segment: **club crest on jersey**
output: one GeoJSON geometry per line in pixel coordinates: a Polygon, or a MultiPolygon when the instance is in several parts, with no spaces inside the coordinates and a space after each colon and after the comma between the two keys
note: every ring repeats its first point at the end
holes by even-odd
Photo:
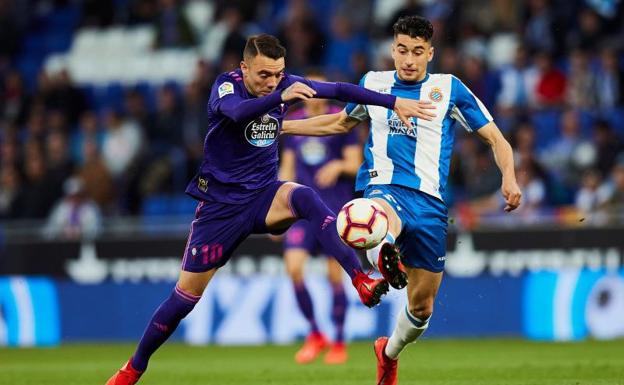
{"type": "Polygon", "coordinates": [[[234,87],[232,83],[230,82],[223,82],[218,88],[218,92],[219,98],[221,98],[226,95],[235,93],[234,92],[234,87]]]}
{"type": "Polygon", "coordinates": [[[443,94],[439,87],[433,87],[429,94],[429,98],[434,102],[439,102],[443,100],[443,94]]]}
{"type": "Polygon", "coordinates": [[[274,143],[278,135],[279,124],[277,119],[267,114],[266,114],[261,117],[255,119],[248,124],[245,129],[245,139],[251,144],[257,147],[267,147],[274,143]]]}

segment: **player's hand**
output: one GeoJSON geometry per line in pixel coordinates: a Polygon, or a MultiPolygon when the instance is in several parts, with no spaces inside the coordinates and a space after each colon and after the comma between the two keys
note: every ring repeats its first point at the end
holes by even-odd
{"type": "Polygon", "coordinates": [[[394,111],[402,122],[408,127],[413,127],[410,118],[414,117],[430,121],[437,116],[431,111],[437,108],[429,101],[414,100],[397,97],[395,102],[394,111]]]}
{"type": "Polygon", "coordinates": [[[287,102],[297,100],[304,100],[308,99],[313,98],[316,93],[316,91],[302,82],[295,82],[281,92],[281,98],[283,102],[287,102]]]}
{"type": "Polygon", "coordinates": [[[504,209],[506,212],[510,212],[518,208],[521,202],[522,193],[515,179],[516,178],[510,179],[503,178],[502,186],[501,187],[501,191],[506,203],[506,205],[504,209]]]}
{"type": "Polygon", "coordinates": [[[340,160],[333,160],[324,165],[322,168],[318,170],[315,176],[315,181],[317,185],[321,188],[328,188],[334,186],[342,173],[344,168],[340,160]]]}

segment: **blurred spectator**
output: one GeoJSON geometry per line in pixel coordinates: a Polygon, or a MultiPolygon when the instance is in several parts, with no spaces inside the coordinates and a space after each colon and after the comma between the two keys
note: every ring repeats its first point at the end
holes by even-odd
{"type": "Polygon", "coordinates": [[[142,133],[146,134],[152,132],[154,129],[154,114],[151,113],[147,107],[145,97],[136,89],[129,89],[125,95],[125,108],[127,115],[127,119],[134,124],[140,127],[142,133]]]}
{"type": "Polygon", "coordinates": [[[474,55],[468,55],[462,60],[463,68],[462,80],[468,87],[484,104],[489,109],[493,108],[495,97],[498,91],[498,83],[495,78],[491,73],[487,71],[486,65],[484,61],[481,57],[474,55]]]}
{"type": "Polygon", "coordinates": [[[207,133],[207,111],[206,107],[208,99],[208,95],[202,93],[199,82],[193,80],[185,89],[185,95],[184,112],[182,120],[182,136],[184,141],[184,145],[190,157],[195,162],[199,164],[202,158],[204,137],[207,133]]]}
{"type": "Polygon", "coordinates": [[[0,117],[2,117],[20,125],[24,123],[27,115],[30,99],[24,87],[21,75],[16,71],[9,71],[5,77],[0,98],[0,117]]]}
{"type": "Polygon", "coordinates": [[[544,205],[546,197],[546,188],[543,179],[539,177],[539,172],[535,164],[529,161],[521,164],[516,170],[517,181],[522,193],[522,203],[518,210],[521,215],[535,215],[539,213],[538,210],[544,205]]]}
{"type": "Polygon", "coordinates": [[[596,156],[595,167],[600,171],[602,176],[607,176],[614,165],[617,157],[624,149],[624,145],[621,140],[616,134],[608,122],[604,121],[599,121],[594,124],[592,131],[593,135],[593,140],[596,150],[596,156]]]}
{"type": "Polygon", "coordinates": [[[32,106],[29,116],[27,120],[25,130],[22,131],[20,141],[25,142],[28,140],[33,140],[42,141],[46,133],[45,116],[45,110],[40,106],[32,106]]]}
{"type": "Polygon", "coordinates": [[[592,169],[588,169],[583,175],[579,191],[577,193],[575,199],[575,206],[583,215],[595,214],[599,208],[608,198],[608,190],[601,186],[602,180],[601,174],[598,170],[592,169]]]}
{"type": "Polygon", "coordinates": [[[504,116],[512,116],[532,105],[536,103],[536,96],[535,92],[539,77],[539,73],[535,67],[530,66],[529,58],[527,49],[523,46],[518,46],[513,64],[507,67],[502,69],[500,77],[501,88],[497,98],[497,103],[498,111],[504,116]]]}
{"type": "Polygon", "coordinates": [[[569,187],[572,187],[580,181],[579,171],[585,168],[591,166],[595,158],[595,149],[592,144],[582,138],[580,132],[578,112],[572,109],[568,109],[563,114],[561,118],[560,129],[560,133],[556,140],[543,150],[540,156],[540,160],[555,177],[569,187]]]}
{"type": "Polygon", "coordinates": [[[109,26],[113,23],[115,16],[115,2],[111,1],[91,0],[83,0],[82,9],[82,18],[81,25],[84,27],[98,27],[100,28],[109,26]]]}
{"type": "Polygon", "coordinates": [[[99,232],[101,227],[101,214],[96,204],[85,195],[84,185],[82,181],[79,177],[73,177],[65,181],[63,188],[65,195],[63,199],[56,205],[48,218],[47,223],[43,231],[45,236],[49,238],[60,238],[72,240],[89,239],[95,238],[99,232]]]}
{"type": "Polygon", "coordinates": [[[114,207],[111,207],[115,200],[113,181],[111,176],[100,154],[97,144],[92,137],[83,141],[82,150],[83,163],[77,173],[84,184],[84,189],[87,196],[98,204],[99,207],[105,212],[115,211],[114,207]]]}
{"type": "Polygon", "coordinates": [[[554,22],[548,0],[527,0],[527,8],[528,18],[526,22],[524,34],[524,40],[527,46],[533,50],[553,53],[555,49],[555,42],[553,30],[553,24],[554,22]]]}
{"type": "Polygon", "coordinates": [[[118,112],[110,110],[106,113],[105,120],[105,133],[102,152],[103,159],[107,167],[113,178],[118,179],[122,178],[139,154],[143,141],[141,133],[139,128],[136,124],[122,118],[118,112]]]}
{"type": "Polygon", "coordinates": [[[614,220],[620,220],[624,215],[624,155],[619,156],[611,173],[611,177],[605,186],[606,191],[606,197],[600,207],[614,220]]]}
{"type": "Polygon", "coordinates": [[[227,26],[227,32],[225,35],[221,49],[221,54],[224,55],[232,54],[241,55],[241,53],[244,49],[246,42],[246,37],[242,30],[242,16],[237,8],[227,8],[224,13],[223,18],[227,26]]]}
{"type": "Polygon", "coordinates": [[[127,23],[130,25],[143,24],[150,24],[155,21],[158,10],[158,4],[153,0],[131,0],[129,3],[127,19],[127,23]]]}
{"type": "Polygon", "coordinates": [[[579,47],[586,50],[595,50],[599,45],[601,39],[603,22],[598,14],[593,10],[589,8],[585,8],[579,12],[577,17],[578,23],[576,27],[571,29],[568,38],[568,47],[579,47]]]}
{"type": "Polygon", "coordinates": [[[567,104],[574,108],[585,109],[592,109],[596,104],[597,99],[596,86],[596,78],[593,71],[590,66],[588,53],[582,49],[574,49],[569,56],[569,61],[570,67],[568,75],[567,94],[567,104]]]}
{"type": "Polygon", "coordinates": [[[287,51],[287,64],[290,72],[301,73],[307,67],[321,65],[320,61],[323,56],[323,47],[325,43],[325,39],[320,29],[319,24],[312,11],[308,6],[307,2],[302,0],[291,0],[288,4],[288,9],[284,20],[279,29],[278,37],[284,44],[287,51]]]}
{"type": "Polygon", "coordinates": [[[148,132],[148,136],[150,141],[150,152],[157,154],[168,153],[171,148],[182,144],[183,137],[180,133],[180,127],[179,125],[182,120],[182,111],[174,85],[166,85],[159,89],[157,97],[157,108],[154,121],[153,130],[148,132]]]}
{"type": "Polygon", "coordinates": [[[241,59],[241,55],[246,39],[242,34],[241,30],[242,16],[239,10],[233,7],[228,7],[223,12],[218,19],[214,22],[212,27],[203,39],[202,46],[203,55],[210,63],[215,63],[223,58],[234,55],[239,62],[241,59]],[[242,49],[240,46],[242,38],[242,49]],[[226,48],[226,40],[228,45],[226,48]],[[240,50],[235,49],[240,48],[240,50]]]}
{"type": "Polygon", "coordinates": [[[150,145],[150,152],[149,156],[151,163],[142,177],[141,188],[144,194],[151,194],[165,190],[169,192],[171,188],[182,190],[187,182],[186,167],[186,155],[184,149],[184,134],[181,130],[180,124],[183,120],[183,112],[181,108],[173,84],[161,88],[158,93],[157,109],[155,117],[154,130],[149,133],[150,145]]]}
{"type": "Polygon", "coordinates": [[[564,73],[554,65],[552,55],[545,51],[538,53],[535,62],[538,72],[538,78],[536,84],[536,97],[538,106],[548,108],[557,107],[561,107],[564,101],[566,91],[567,81],[564,73]]]}
{"type": "Polygon", "coordinates": [[[196,40],[191,26],[183,12],[181,7],[178,3],[178,0],[159,0],[159,11],[156,17],[156,26],[157,32],[156,47],[161,48],[175,48],[192,46],[196,44],[196,40]]]}
{"type": "Polygon", "coordinates": [[[598,105],[602,110],[607,110],[617,106],[624,106],[624,73],[618,62],[618,58],[616,52],[612,49],[606,48],[601,51],[600,58],[600,66],[596,76],[597,98],[598,105]]]}
{"type": "Polygon", "coordinates": [[[61,189],[47,173],[45,165],[45,160],[42,155],[43,152],[38,145],[33,144],[25,157],[25,174],[26,178],[17,209],[20,218],[26,218],[41,219],[46,217],[54,204],[61,197],[61,189]]]}
{"type": "Polygon", "coordinates": [[[87,107],[85,98],[81,90],[74,85],[69,74],[65,69],[55,74],[49,75],[43,73],[39,75],[39,92],[36,98],[41,98],[45,104],[46,108],[53,110],[61,111],[66,118],[67,122],[72,125],[76,124],[81,114],[85,111],[87,107]]]}
{"type": "Polygon", "coordinates": [[[83,113],[80,119],[80,123],[77,130],[73,132],[71,139],[71,152],[73,161],[77,164],[83,164],[85,160],[83,156],[83,149],[85,142],[90,141],[94,142],[98,149],[102,147],[104,137],[104,133],[100,128],[98,118],[94,111],[89,110],[83,113]]]}
{"type": "Polygon", "coordinates": [[[329,42],[324,62],[330,78],[334,78],[350,80],[355,82],[359,81],[358,76],[353,70],[351,66],[353,59],[356,54],[367,54],[367,40],[362,36],[356,34],[348,17],[343,14],[335,14],[332,19],[332,37],[329,42]]]}
{"type": "Polygon", "coordinates": [[[0,61],[4,61],[1,59],[8,59],[14,55],[18,50],[21,34],[20,27],[15,16],[16,9],[14,4],[16,0],[0,0],[0,24],[2,27],[2,33],[0,33],[0,61]]]}
{"type": "Polygon", "coordinates": [[[2,168],[0,170],[0,219],[10,219],[17,218],[20,214],[17,210],[21,207],[18,203],[21,193],[21,183],[19,174],[17,169],[12,165],[3,164],[2,168]]]}
{"type": "Polygon", "coordinates": [[[13,167],[17,166],[19,159],[19,147],[14,137],[8,136],[4,136],[0,143],[0,166],[4,167],[8,166],[13,167]]]}
{"type": "Polygon", "coordinates": [[[48,134],[45,142],[46,147],[48,174],[54,186],[61,186],[64,181],[73,173],[74,168],[74,164],[71,158],[66,134],[62,131],[55,129],[48,134]]]}
{"type": "Polygon", "coordinates": [[[461,171],[463,183],[463,188],[467,199],[476,199],[490,194],[494,191],[500,188],[500,174],[492,158],[491,150],[475,138],[463,133],[459,140],[458,152],[459,168],[461,171]]]}
{"type": "Polygon", "coordinates": [[[384,28],[384,33],[389,36],[393,36],[394,33],[393,28],[394,23],[401,17],[405,16],[414,15],[423,15],[424,8],[420,0],[404,0],[404,7],[400,8],[389,18],[387,23],[384,28]]]}

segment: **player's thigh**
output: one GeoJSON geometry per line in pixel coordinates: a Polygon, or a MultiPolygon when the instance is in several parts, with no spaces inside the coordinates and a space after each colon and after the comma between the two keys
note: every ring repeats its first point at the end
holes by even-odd
{"type": "Polygon", "coordinates": [[[408,300],[408,307],[411,313],[415,316],[422,319],[426,318],[433,312],[434,301],[440,286],[443,274],[442,272],[433,272],[419,268],[406,267],[408,278],[407,292],[408,300]]]}
{"type": "Polygon", "coordinates": [[[308,250],[301,248],[290,248],[284,251],[284,260],[287,273],[293,281],[297,283],[303,281],[303,274],[304,266],[309,256],[308,250]]]}
{"type": "Polygon", "coordinates": [[[401,197],[395,197],[396,193],[391,185],[374,185],[366,188],[363,195],[365,197],[373,200],[381,205],[388,217],[389,229],[390,233],[396,237],[400,234],[403,226],[403,221],[399,213],[402,208],[397,200],[401,197]]]}
{"type": "Polygon", "coordinates": [[[340,265],[334,257],[327,257],[328,280],[332,283],[342,283],[344,271],[340,265]]]}
{"type": "Polygon", "coordinates": [[[287,228],[297,220],[296,216],[290,205],[290,196],[293,190],[301,186],[295,183],[287,182],[280,186],[274,196],[265,218],[266,227],[270,230],[281,230],[287,228]]]}
{"type": "Polygon", "coordinates": [[[216,272],[218,268],[214,268],[205,272],[200,272],[198,273],[181,270],[177,285],[179,288],[185,292],[195,296],[201,296],[203,293],[206,287],[216,272]]]}
{"type": "Polygon", "coordinates": [[[254,208],[247,205],[234,205],[215,202],[204,202],[197,211],[194,219],[191,224],[188,239],[184,253],[182,264],[182,271],[196,273],[205,273],[218,268],[226,264],[240,243],[252,233],[253,219],[256,212],[254,208]]]}
{"type": "Polygon", "coordinates": [[[413,268],[418,268],[437,273],[443,271],[446,257],[447,224],[444,218],[420,216],[416,213],[410,213],[407,219],[404,223],[403,230],[400,236],[397,240],[402,257],[402,263],[406,266],[413,268]]]}
{"type": "Polygon", "coordinates": [[[380,204],[388,217],[388,225],[390,233],[397,237],[399,233],[400,235],[402,223],[400,218],[397,214],[393,207],[389,204],[387,200],[383,198],[371,198],[376,202],[380,204]]]}

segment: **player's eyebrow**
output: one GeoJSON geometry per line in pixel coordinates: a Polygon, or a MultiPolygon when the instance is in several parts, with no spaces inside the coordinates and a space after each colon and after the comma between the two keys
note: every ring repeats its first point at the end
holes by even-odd
{"type": "Polygon", "coordinates": [[[274,72],[268,70],[264,70],[264,69],[259,71],[258,73],[260,74],[273,75],[279,75],[284,72],[285,68],[283,68],[278,71],[274,72]]]}
{"type": "MultiPolygon", "coordinates": [[[[398,42],[397,47],[404,48],[409,50],[409,49],[405,44],[399,43],[398,42]]],[[[424,49],[426,48],[422,45],[418,45],[414,47],[413,50],[420,49],[424,49]]]]}

